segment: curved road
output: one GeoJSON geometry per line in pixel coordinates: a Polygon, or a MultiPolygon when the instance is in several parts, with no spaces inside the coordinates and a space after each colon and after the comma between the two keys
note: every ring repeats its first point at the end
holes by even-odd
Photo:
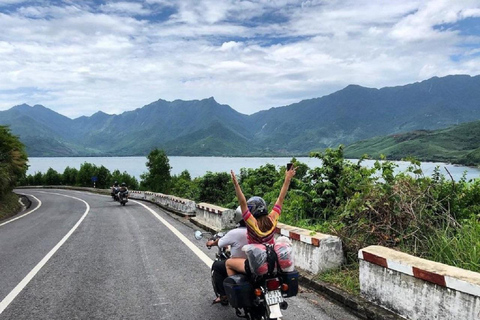
{"type": "MultiPolygon", "coordinates": [[[[232,308],[211,304],[213,297],[207,262],[214,257],[214,250],[207,250],[203,241],[196,241],[193,236],[193,227],[184,219],[172,216],[156,206],[145,202],[131,201],[124,207],[112,201],[111,197],[77,191],[42,189],[16,190],[32,199],[32,206],[26,211],[8,220],[0,222],[0,319],[233,319],[237,319],[232,308]]],[[[333,319],[352,320],[357,318],[322,297],[302,289],[298,296],[288,299],[289,307],[284,313],[284,319],[333,319]]]]}

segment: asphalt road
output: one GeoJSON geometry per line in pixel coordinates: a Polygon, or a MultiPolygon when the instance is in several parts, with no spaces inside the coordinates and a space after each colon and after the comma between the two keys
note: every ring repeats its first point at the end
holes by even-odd
{"type": "MultiPolygon", "coordinates": [[[[237,319],[232,308],[219,305],[210,305],[214,297],[209,276],[209,267],[192,249],[204,254],[207,261],[214,258],[215,251],[206,249],[204,240],[198,241],[193,237],[194,227],[185,219],[170,215],[155,205],[131,200],[124,207],[113,201],[111,197],[77,191],[42,189],[29,189],[16,192],[28,195],[33,205],[27,210],[8,220],[0,222],[0,319],[218,319],[237,319]],[[177,235],[185,235],[185,242],[181,241],[177,235]]],[[[357,318],[315,293],[301,288],[299,296],[288,299],[289,308],[283,312],[285,319],[331,319],[352,320],[357,318]]]]}

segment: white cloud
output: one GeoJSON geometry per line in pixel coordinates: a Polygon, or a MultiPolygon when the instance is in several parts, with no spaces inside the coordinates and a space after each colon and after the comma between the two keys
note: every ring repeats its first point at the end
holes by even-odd
{"type": "Polygon", "coordinates": [[[147,15],[151,13],[151,11],[144,8],[142,4],[141,3],[133,2],[110,2],[100,6],[100,10],[106,13],[120,13],[138,15],[147,15]]]}
{"type": "Polygon", "coordinates": [[[214,96],[219,103],[228,104],[240,112],[249,113],[325,95],[352,83],[374,87],[403,84],[458,72],[475,75],[480,73],[478,35],[467,36],[451,28],[436,28],[439,24],[455,23],[465,18],[480,16],[479,1],[454,2],[441,0],[369,1],[365,0],[333,1],[253,0],[249,1],[231,0],[220,1],[206,0],[149,0],[144,2],[111,2],[95,7],[88,3],[57,6],[46,4],[24,3],[15,11],[0,11],[0,84],[0,111],[21,103],[42,104],[70,117],[92,114],[99,110],[109,113],[118,113],[136,108],[157,100],[198,99],[214,96]],[[462,58],[450,59],[454,55],[462,58]]]}

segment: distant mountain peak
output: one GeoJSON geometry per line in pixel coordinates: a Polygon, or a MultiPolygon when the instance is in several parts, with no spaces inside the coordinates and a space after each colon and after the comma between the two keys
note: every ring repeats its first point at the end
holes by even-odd
{"type": "Polygon", "coordinates": [[[22,104],[18,105],[17,105],[11,108],[13,110],[27,111],[31,109],[32,107],[29,105],[25,103],[22,104]]]}

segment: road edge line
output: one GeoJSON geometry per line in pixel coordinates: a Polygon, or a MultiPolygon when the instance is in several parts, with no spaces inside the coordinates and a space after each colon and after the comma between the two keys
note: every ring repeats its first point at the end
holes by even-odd
{"type": "Polygon", "coordinates": [[[191,250],[192,250],[210,269],[214,261],[209,257],[179,231],[163,218],[159,216],[159,214],[144,204],[138,201],[130,200],[132,202],[139,204],[145,208],[149,211],[161,222],[171,231],[191,250]]]}
{"type": "Polygon", "coordinates": [[[73,233],[78,227],[88,214],[90,210],[90,206],[85,200],[71,196],[55,193],[49,193],[54,194],[72,198],[81,201],[85,203],[87,207],[83,215],[77,222],[74,226],[55,246],[25,277],[0,303],[0,316],[3,312],[17,296],[26,286],[49,260],[67,240],[73,233]]]}

